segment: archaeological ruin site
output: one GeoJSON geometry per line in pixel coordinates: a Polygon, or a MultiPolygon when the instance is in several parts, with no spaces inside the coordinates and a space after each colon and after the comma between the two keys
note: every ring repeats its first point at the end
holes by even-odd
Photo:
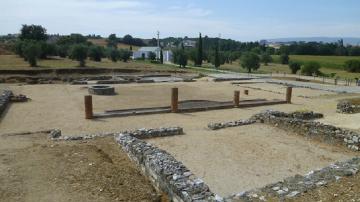
{"type": "Polygon", "coordinates": [[[60,201],[176,201],[320,201],[350,201],[359,197],[360,139],[358,104],[359,87],[279,80],[266,77],[243,74],[216,74],[200,75],[192,73],[118,73],[114,75],[95,76],[85,75],[73,79],[68,75],[59,81],[34,84],[23,82],[1,84],[0,109],[1,114],[0,131],[0,153],[1,171],[0,196],[8,201],[45,201],[54,199],[60,201]]]}

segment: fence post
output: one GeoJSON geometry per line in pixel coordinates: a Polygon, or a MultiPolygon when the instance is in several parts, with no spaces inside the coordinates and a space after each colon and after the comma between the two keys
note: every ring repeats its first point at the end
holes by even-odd
{"type": "Polygon", "coordinates": [[[178,88],[172,88],[171,95],[171,112],[176,113],[178,112],[178,88]]]}
{"type": "Polygon", "coordinates": [[[84,97],[85,111],[85,118],[88,119],[93,119],[93,111],[92,96],[90,95],[88,95],[84,97]]]}
{"type": "Polygon", "coordinates": [[[286,102],[290,104],[291,103],[292,95],[292,87],[287,87],[286,96],[286,102]]]}
{"type": "Polygon", "coordinates": [[[233,97],[234,101],[234,107],[240,107],[240,91],[234,91],[234,99],[233,97]]]}

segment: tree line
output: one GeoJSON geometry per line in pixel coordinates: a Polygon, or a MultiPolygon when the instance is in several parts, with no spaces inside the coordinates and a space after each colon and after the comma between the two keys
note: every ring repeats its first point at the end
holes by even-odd
{"type": "Polygon", "coordinates": [[[51,56],[58,56],[64,58],[68,57],[68,58],[79,61],[79,66],[83,68],[86,64],[85,62],[87,58],[94,61],[99,62],[106,56],[114,62],[120,61],[127,62],[132,55],[131,50],[121,49],[117,49],[117,43],[115,44],[111,41],[111,37],[109,37],[107,47],[95,45],[87,40],[87,37],[80,34],[73,34],[66,36],[59,36],[55,43],[47,43],[48,37],[45,28],[39,25],[23,25],[20,31],[20,36],[15,40],[14,49],[15,53],[29,62],[30,66],[36,67],[38,59],[45,59],[51,56]]]}

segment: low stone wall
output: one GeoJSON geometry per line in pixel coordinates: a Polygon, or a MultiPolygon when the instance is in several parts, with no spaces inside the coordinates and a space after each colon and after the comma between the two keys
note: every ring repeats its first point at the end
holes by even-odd
{"type": "Polygon", "coordinates": [[[257,121],[253,120],[238,120],[236,121],[225,122],[219,123],[212,123],[208,124],[208,128],[212,130],[217,130],[230,127],[236,127],[245,125],[249,125],[254,123],[257,121]]]}
{"type": "Polygon", "coordinates": [[[133,136],[129,133],[123,133],[115,136],[116,141],[129,156],[140,168],[144,175],[148,176],[157,189],[166,193],[171,201],[179,202],[183,201],[187,202],[194,201],[221,201],[222,199],[216,196],[203,181],[192,173],[182,163],[178,161],[171,155],[165,151],[160,149],[133,136]]]}
{"type": "Polygon", "coordinates": [[[353,102],[346,100],[341,100],[343,101],[339,101],[339,103],[337,105],[337,113],[350,114],[356,113],[360,113],[360,107],[359,105],[355,105],[351,103],[353,102]]]}
{"type": "MultiPolygon", "coordinates": [[[[125,131],[120,134],[124,134],[132,136],[141,139],[143,139],[161,137],[180,135],[184,134],[183,133],[183,129],[180,127],[168,127],[166,128],[162,127],[164,128],[152,129],[144,129],[146,128],[139,129],[132,131],[125,131]]],[[[53,139],[54,140],[60,140],[71,141],[84,140],[98,138],[112,136],[113,136],[117,133],[106,133],[88,134],[80,135],[62,136],[61,130],[57,129],[55,129],[50,132],[49,137],[53,139]]]]}
{"type": "Polygon", "coordinates": [[[328,183],[336,181],[343,177],[352,176],[358,173],[360,166],[360,158],[354,158],[345,162],[338,162],[320,170],[312,171],[304,176],[298,175],[291,177],[279,182],[268,185],[262,188],[249,191],[233,195],[226,200],[229,201],[235,201],[239,200],[244,201],[252,201],[257,200],[266,201],[270,197],[275,197],[281,199],[286,198],[290,198],[295,197],[310,190],[315,189],[321,186],[326,186],[328,183]]]}
{"type": "MultiPolygon", "coordinates": [[[[350,150],[359,151],[360,145],[360,134],[353,131],[348,130],[336,127],[331,125],[327,125],[319,122],[310,121],[296,118],[288,118],[289,115],[285,113],[276,111],[267,111],[253,116],[252,119],[256,120],[262,123],[270,124],[285,130],[290,131],[312,138],[320,139],[325,142],[332,144],[339,144],[347,146],[350,150]]],[[[309,118],[313,116],[308,115],[304,116],[309,118]]]]}
{"type": "Polygon", "coordinates": [[[5,110],[10,101],[10,100],[13,95],[12,91],[5,90],[0,96],[0,117],[1,115],[5,110]]]}

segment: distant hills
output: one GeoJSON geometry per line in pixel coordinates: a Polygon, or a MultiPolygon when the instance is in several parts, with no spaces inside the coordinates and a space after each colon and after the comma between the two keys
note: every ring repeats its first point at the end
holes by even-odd
{"type": "Polygon", "coordinates": [[[270,43],[274,43],[285,42],[283,43],[292,42],[301,42],[299,41],[308,42],[316,42],[333,43],[339,41],[337,40],[343,39],[345,45],[360,45],[360,38],[352,37],[292,37],[288,38],[284,38],[270,39],[266,39],[266,41],[270,43]]]}

